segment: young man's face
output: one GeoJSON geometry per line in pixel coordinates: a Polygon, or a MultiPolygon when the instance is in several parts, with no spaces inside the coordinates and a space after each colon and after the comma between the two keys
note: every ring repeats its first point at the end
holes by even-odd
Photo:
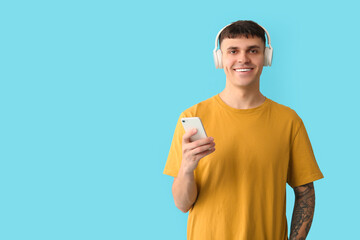
{"type": "Polygon", "coordinates": [[[243,37],[236,38],[232,39],[228,38],[223,39],[221,44],[222,58],[223,67],[226,75],[227,81],[230,81],[231,85],[238,87],[246,87],[258,82],[259,82],[263,67],[264,59],[264,42],[258,37],[250,37],[249,38],[243,37]]]}

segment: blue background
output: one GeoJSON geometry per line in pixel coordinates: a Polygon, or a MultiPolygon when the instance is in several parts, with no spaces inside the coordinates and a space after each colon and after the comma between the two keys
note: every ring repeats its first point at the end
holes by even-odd
{"type": "MultiPolygon", "coordinates": [[[[240,19],[251,19],[264,26],[270,33],[274,52],[273,67],[264,69],[261,79],[261,91],[268,98],[293,108],[304,121],[319,165],[325,178],[315,183],[316,195],[315,217],[308,239],[353,239],[357,234],[359,210],[358,198],[359,140],[359,74],[359,7],[356,1],[187,1],[1,1],[0,10],[0,239],[8,240],[17,239],[186,239],[186,215],[179,211],[173,203],[171,188],[173,178],[162,174],[177,119],[183,110],[222,91],[225,85],[225,76],[222,70],[215,70],[212,55],[215,35],[223,26],[240,19]]],[[[293,190],[288,186],[287,217],[290,224],[294,200],[293,190]]]]}

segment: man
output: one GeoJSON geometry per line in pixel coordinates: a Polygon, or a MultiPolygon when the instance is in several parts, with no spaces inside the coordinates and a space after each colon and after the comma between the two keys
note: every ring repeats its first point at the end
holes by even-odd
{"type": "Polygon", "coordinates": [[[293,187],[296,198],[291,226],[290,239],[305,239],[312,223],[315,201],[313,181],[323,178],[314,156],[312,148],[303,122],[294,110],[273,101],[261,94],[259,87],[260,77],[264,65],[271,65],[272,50],[270,45],[266,50],[265,37],[265,29],[251,21],[237,21],[224,28],[219,36],[220,50],[214,51],[217,68],[223,67],[226,77],[226,88],[217,95],[195,105],[181,113],[173,138],[164,173],[174,177],[172,189],[175,205],[183,212],[189,211],[187,234],[189,240],[287,240],[286,197],[286,183],[293,187]],[[190,137],[196,134],[196,129],[185,132],[179,120],[184,117],[200,117],[206,131],[211,137],[191,142],[190,137]]]}

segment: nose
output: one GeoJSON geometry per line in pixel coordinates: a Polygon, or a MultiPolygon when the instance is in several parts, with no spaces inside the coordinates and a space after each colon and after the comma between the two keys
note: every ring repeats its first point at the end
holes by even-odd
{"type": "Polygon", "coordinates": [[[246,52],[240,52],[240,54],[238,56],[238,62],[241,63],[248,63],[250,59],[249,58],[246,52]]]}

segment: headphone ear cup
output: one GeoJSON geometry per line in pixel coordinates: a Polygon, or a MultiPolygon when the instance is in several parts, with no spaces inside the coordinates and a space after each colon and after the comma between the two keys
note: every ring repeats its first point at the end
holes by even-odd
{"type": "Polygon", "coordinates": [[[214,51],[213,54],[215,66],[217,69],[220,68],[222,68],[222,54],[220,49],[218,49],[214,51]]]}
{"type": "Polygon", "coordinates": [[[218,66],[219,62],[218,64],[217,50],[214,50],[213,52],[213,56],[216,69],[218,68],[218,66]]]}
{"type": "Polygon", "coordinates": [[[217,66],[215,67],[219,68],[223,68],[222,61],[222,53],[220,49],[218,49],[217,51],[216,49],[217,64],[217,66]]]}
{"type": "Polygon", "coordinates": [[[265,48],[264,59],[264,66],[271,66],[272,61],[273,49],[268,47],[265,48]]]}

